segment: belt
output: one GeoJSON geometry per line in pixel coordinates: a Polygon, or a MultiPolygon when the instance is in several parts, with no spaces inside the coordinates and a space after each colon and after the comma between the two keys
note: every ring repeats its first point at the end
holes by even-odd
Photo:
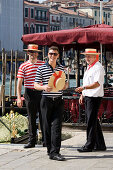
{"type": "Polygon", "coordinates": [[[25,88],[27,91],[31,91],[36,92],[40,94],[43,92],[35,89],[25,88]]]}
{"type": "Polygon", "coordinates": [[[35,89],[30,89],[33,91],[38,91],[35,89]]]}
{"type": "Polygon", "coordinates": [[[62,96],[56,97],[51,97],[47,96],[47,98],[51,99],[52,101],[61,100],[62,98],[62,96]]]}

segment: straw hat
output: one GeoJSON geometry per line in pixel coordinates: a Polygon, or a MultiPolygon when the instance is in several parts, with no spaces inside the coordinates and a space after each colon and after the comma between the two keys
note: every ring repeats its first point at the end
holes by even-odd
{"type": "Polygon", "coordinates": [[[63,89],[65,85],[65,81],[66,77],[64,72],[62,71],[57,71],[54,73],[53,74],[50,78],[48,83],[48,87],[49,86],[53,88],[52,91],[52,92],[56,92],[63,89]]]}
{"type": "Polygon", "coordinates": [[[37,52],[42,50],[38,50],[38,45],[34,44],[29,44],[28,47],[28,49],[23,49],[26,51],[37,51],[37,52]]]}
{"type": "Polygon", "coordinates": [[[81,53],[82,54],[87,55],[88,54],[99,55],[101,53],[98,53],[96,49],[95,49],[89,48],[91,49],[85,49],[85,52],[81,53]]]}

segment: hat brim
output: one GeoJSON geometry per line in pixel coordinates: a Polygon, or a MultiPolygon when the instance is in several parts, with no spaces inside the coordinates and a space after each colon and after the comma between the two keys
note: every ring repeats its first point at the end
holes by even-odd
{"type": "Polygon", "coordinates": [[[24,49],[24,51],[34,51],[41,52],[41,50],[33,49],[28,50],[30,49],[24,49]]]}
{"type": "MultiPolygon", "coordinates": [[[[54,75],[51,76],[48,82],[48,86],[52,87],[52,91],[50,92],[57,92],[63,89],[65,85],[65,81],[66,77],[64,72],[62,70],[62,74],[60,78],[62,79],[60,86],[60,89],[59,89],[56,87],[55,87],[53,83],[54,83],[55,77],[54,75]]],[[[59,71],[54,72],[58,75],[59,73],[59,71]]]]}
{"type": "Polygon", "coordinates": [[[89,54],[96,55],[100,55],[102,53],[84,53],[86,52],[80,54],[86,55],[89,54]]]}

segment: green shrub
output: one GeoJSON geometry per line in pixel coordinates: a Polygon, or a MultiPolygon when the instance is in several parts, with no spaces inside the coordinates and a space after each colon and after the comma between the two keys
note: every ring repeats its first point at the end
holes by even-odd
{"type": "Polygon", "coordinates": [[[14,125],[16,132],[17,132],[16,137],[19,137],[25,134],[25,130],[28,129],[28,119],[24,116],[21,115],[16,112],[17,113],[12,114],[14,115],[12,116],[9,114],[8,113],[4,116],[0,118],[0,142],[7,142],[11,140],[12,134],[13,128],[14,130],[13,125],[14,125]]]}

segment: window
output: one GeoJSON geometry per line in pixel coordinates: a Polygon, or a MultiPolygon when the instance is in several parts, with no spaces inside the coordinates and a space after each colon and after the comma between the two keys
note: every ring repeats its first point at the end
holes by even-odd
{"type": "Polygon", "coordinates": [[[63,22],[63,17],[61,17],[61,22],[63,22]]]}
{"type": "Polygon", "coordinates": [[[34,9],[32,7],[31,12],[31,18],[34,18],[34,9]]]}
{"type": "Polygon", "coordinates": [[[66,22],[68,22],[68,17],[66,17],[66,22]]]}
{"type": "Polygon", "coordinates": [[[72,18],[70,18],[69,20],[70,24],[72,22],[72,18]]]}
{"type": "Polygon", "coordinates": [[[34,26],[33,23],[30,27],[30,33],[34,33],[34,26]]]}
{"type": "Polygon", "coordinates": [[[110,25],[110,22],[108,22],[108,25],[110,25]]]}
{"type": "Polygon", "coordinates": [[[56,21],[54,20],[54,16],[52,16],[52,22],[56,21]]]}
{"type": "Polygon", "coordinates": [[[44,28],[44,32],[48,31],[47,30],[45,25],[44,28]]]}
{"type": "Polygon", "coordinates": [[[85,24],[85,19],[83,19],[83,24],[85,24]]]}
{"type": "Polygon", "coordinates": [[[104,11],[103,16],[105,17],[106,16],[104,11]]]}
{"type": "Polygon", "coordinates": [[[36,13],[36,17],[38,20],[39,15],[39,11],[37,9],[36,13]]]}
{"type": "Polygon", "coordinates": [[[29,28],[27,22],[24,26],[24,34],[28,34],[29,32],[29,28]]]}
{"type": "Polygon", "coordinates": [[[90,20],[90,25],[92,25],[92,20],[90,20]]]}
{"type": "Polygon", "coordinates": [[[36,24],[36,33],[39,33],[39,25],[36,24]]]}
{"type": "Polygon", "coordinates": [[[39,11],[37,11],[38,15],[39,19],[41,15],[41,12],[39,11]]]}
{"type": "Polygon", "coordinates": [[[97,24],[97,21],[95,19],[95,24],[97,24]]]}
{"type": "Polygon", "coordinates": [[[108,18],[110,18],[110,13],[108,13],[108,18]]]}
{"type": "Polygon", "coordinates": [[[43,26],[41,24],[40,28],[40,32],[43,32],[43,26]]]}
{"type": "Polygon", "coordinates": [[[97,16],[97,11],[95,11],[95,16],[97,16]]]}
{"type": "Polygon", "coordinates": [[[27,19],[28,15],[28,8],[25,8],[25,16],[27,19]]]}
{"type": "Polygon", "coordinates": [[[40,16],[42,20],[43,17],[43,13],[44,12],[40,11],[40,16]]]}
{"type": "Polygon", "coordinates": [[[59,21],[58,17],[57,15],[56,19],[57,23],[59,21]]]}
{"type": "Polygon", "coordinates": [[[48,12],[44,11],[44,16],[45,20],[47,17],[47,13],[48,12]]]}

